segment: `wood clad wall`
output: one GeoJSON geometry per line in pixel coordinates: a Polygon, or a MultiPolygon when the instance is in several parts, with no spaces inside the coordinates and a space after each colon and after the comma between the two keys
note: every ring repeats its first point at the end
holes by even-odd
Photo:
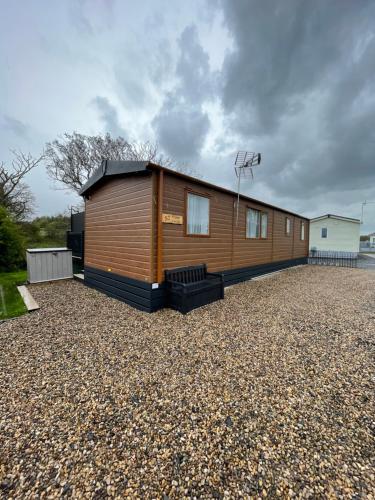
{"type": "Polygon", "coordinates": [[[148,282],[152,281],[153,273],[153,256],[152,248],[153,212],[152,207],[153,179],[151,175],[111,179],[93,193],[86,202],[85,237],[85,265],[114,273],[148,282]]]}
{"type": "Polygon", "coordinates": [[[304,257],[308,255],[309,243],[309,222],[295,216],[294,221],[294,239],[293,258],[299,258],[304,257]],[[304,240],[301,240],[301,223],[304,222],[305,227],[304,232],[304,240]]]}
{"type": "Polygon", "coordinates": [[[275,210],[273,210],[274,214],[274,222],[273,245],[273,261],[280,261],[294,258],[293,257],[293,246],[294,242],[293,233],[294,235],[293,229],[295,226],[294,217],[288,214],[275,210]],[[286,218],[290,218],[291,230],[290,235],[286,235],[286,218]]]}
{"type": "Polygon", "coordinates": [[[273,210],[257,204],[240,199],[238,221],[237,220],[237,214],[236,205],[234,208],[234,229],[233,258],[232,267],[233,269],[272,262],[272,242],[273,220],[273,210]],[[252,239],[246,238],[246,216],[248,208],[252,208],[268,214],[267,239],[252,239]]]}
{"type": "Polygon", "coordinates": [[[308,221],[275,209],[241,199],[239,209],[238,223],[236,215],[236,196],[218,191],[171,175],[167,173],[164,177],[164,188],[163,213],[184,216],[184,225],[163,224],[163,239],[164,243],[163,258],[163,269],[168,269],[202,263],[207,263],[209,270],[213,272],[227,270],[307,256],[308,252],[308,243],[309,225],[308,221]],[[188,190],[210,197],[210,237],[185,236],[185,206],[186,194],[188,190]],[[246,239],[246,213],[248,208],[257,209],[268,214],[268,233],[266,239],[246,239]],[[305,241],[300,241],[300,223],[305,220],[305,241]],[[286,217],[291,219],[291,235],[285,235],[286,217]]]}
{"type": "Polygon", "coordinates": [[[187,188],[198,194],[210,196],[210,237],[199,237],[185,236],[185,225],[163,224],[163,239],[164,243],[163,256],[163,268],[167,269],[205,263],[211,271],[231,268],[233,200],[233,196],[169,175],[164,175],[164,185],[163,212],[183,216],[185,221],[185,199],[187,188]]]}

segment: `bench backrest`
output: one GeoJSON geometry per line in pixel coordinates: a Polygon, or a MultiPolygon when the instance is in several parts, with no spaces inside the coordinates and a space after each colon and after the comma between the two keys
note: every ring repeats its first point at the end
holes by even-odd
{"type": "Polygon", "coordinates": [[[201,265],[179,268],[165,271],[165,277],[167,281],[169,280],[178,282],[183,283],[191,283],[199,281],[206,279],[207,269],[206,263],[201,265]]]}

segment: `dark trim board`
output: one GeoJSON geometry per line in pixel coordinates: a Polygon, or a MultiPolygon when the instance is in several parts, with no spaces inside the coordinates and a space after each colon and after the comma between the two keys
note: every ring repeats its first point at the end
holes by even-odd
{"type": "MultiPolygon", "coordinates": [[[[84,276],[84,281],[85,285],[103,292],[107,295],[122,301],[140,310],[147,312],[153,312],[167,306],[167,298],[166,289],[164,283],[160,284],[158,288],[152,288],[152,284],[90,267],[85,267],[84,276]]],[[[230,286],[253,278],[260,275],[303,264],[307,264],[307,257],[278,262],[274,262],[261,265],[244,268],[227,270],[222,272],[224,280],[224,286],[230,286]]]]}
{"type": "Polygon", "coordinates": [[[243,281],[250,280],[254,277],[273,272],[298,265],[307,264],[307,256],[302,258],[293,259],[282,261],[276,262],[272,262],[260,265],[243,268],[227,270],[222,272],[224,280],[224,286],[230,286],[239,283],[243,281]]]}
{"type": "Polygon", "coordinates": [[[90,267],[85,267],[84,276],[84,283],[88,286],[99,290],[112,297],[127,303],[132,306],[143,311],[149,312],[153,312],[165,306],[165,289],[164,284],[159,285],[159,288],[153,290],[152,284],[90,267]]]}

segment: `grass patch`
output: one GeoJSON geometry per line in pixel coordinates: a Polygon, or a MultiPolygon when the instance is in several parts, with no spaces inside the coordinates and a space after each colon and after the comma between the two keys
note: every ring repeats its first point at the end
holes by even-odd
{"type": "Polygon", "coordinates": [[[18,316],[26,312],[27,310],[22,298],[17,289],[17,285],[23,284],[27,278],[27,273],[26,270],[20,271],[8,273],[0,273],[0,320],[18,316]]]}

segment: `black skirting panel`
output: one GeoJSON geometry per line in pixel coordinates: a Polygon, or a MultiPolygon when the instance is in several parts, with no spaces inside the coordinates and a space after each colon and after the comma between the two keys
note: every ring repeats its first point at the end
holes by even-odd
{"type": "MultiPolygon", "coordinates": [[[[84,283],[88,286],[99,290],[110,296],[125,302],[130,305],[143,311],[149,312],[153,312],[168,305],[165,286],[162,284],[156,289],[152,288],[152,284],[90,267],[85,267],[84,274],[84,283]]],[[[222,271],[224,282],[224,286],[228,286],[245,281],[260,275],[303,264],[307,264],[307,257],[278,262],[274,262],[251,267],[222,271]]]]}
{"type": "Polygon", "coordinates": [[[125,302],[134,307],[143,311],[149,312],[153,312],[165,306],[165,288],[163,284],[156,289],[151,288],[153,284],[130,278],[86,266],[84,272],[84,283],[90,287],[97,289],[110,296],[125,302]]]}
{"type": "Polygon", "coordinates": [[[302,257],[304,258],[300,258],[277,262],[272,262],[255,266],[243,268],[227,270],[222,272],[224,279],[224,286],[228,286],[248,280],[252,279],[254,277],[273,272],[298,265],[307,264],[307,257],[302,257]]]}

